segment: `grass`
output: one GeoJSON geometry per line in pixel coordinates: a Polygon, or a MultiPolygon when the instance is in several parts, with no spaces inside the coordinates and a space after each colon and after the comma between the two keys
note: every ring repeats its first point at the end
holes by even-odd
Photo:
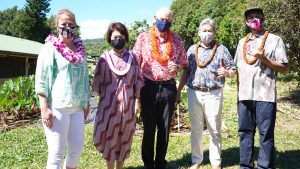
{"type": "MultiPolygon", "coordinates": [[[[299,136],[300,120],[298,119],[300,114],[300,91],[296,81],[285,82],[287,81],[277,83],[279,98],[277,116],[275,134],[276,156],[276,168],[289,169],[295,169],[300,168],[300,141],[299,136]]],[[[47,160],[47,147],[43,130],[39,121],[38,123],[25,127],[20,127],[0,134],[0,169],[10,168],[17,169],[34,168],[32,169],[44,168],[47,160]]],[[[222,117],[224,123],[226,127],[222,135],[223,141],[222,155],[224,168],[229,169],[239,168],[239,139],[237,131],[236,89],[234,85],[227,85],[224,90],[224,105],[222,117]]],[[[170,139],[167,157],[168,162],[168,168],[173,169],[186,169],[191,165],[190,148],[190,140],[188,135],[177,136],[171,136],[170,139]]],[[[105,162],[93,145],[93,125],[90,124],[85,127],[85,148],[81,159],[79,168],[85,168],[89,169],[96,168],[106,168],[105,162]]],[[[126,160],[124,168],[131,169],[139,169],[143,167],[141,156],[141,134],[135,134],[130,158],[126,160]]],[[[205,135],[203,140],[204,146],[204,160],[201,168],[210,168],[208,156],[209,136],[205,135]]],[[[257,160],[258,140],[257,134],[255,140],[256,151],[255,160],[257,160]]]]}

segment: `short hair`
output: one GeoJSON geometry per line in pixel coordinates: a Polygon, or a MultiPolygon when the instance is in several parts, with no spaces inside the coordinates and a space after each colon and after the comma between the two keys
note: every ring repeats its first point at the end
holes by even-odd
{"type": "Polygon", "coordinates": [[[119,31],[123,36],[124,34],[126,43],[129,41],[129,36],[128,31],[125,25],[119,22],[113,22],[115,23],[111,23],[108,27],[108,29],[106,34],[106,38],[108,43],[111,44],[111,36],[114,31],[119,31]]]}
{"type": "Polygon", "coordinates": [[[208,24],[212,26],[215,32],[216,30],[216,24],[214,20],[209,18],[205,18],[207,19],[204,19],[200,22],[199,27],[199,31],[200,29],[203,25],[204,25],[208,24]]]}
{"type": "Polygon", "coordinates": [[[61,15],[65,14],[71,17],[75,25],[77,26],[75,16],[73,12],[68,9],[64,8],[62,9],[61,9],[57,12],[55,20],[56,25],[58,21],[58,20],[61,16],[61,15]]]}

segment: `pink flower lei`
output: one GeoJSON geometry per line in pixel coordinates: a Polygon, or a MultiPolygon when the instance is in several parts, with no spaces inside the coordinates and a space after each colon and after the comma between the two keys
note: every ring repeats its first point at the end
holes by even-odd
{"type": "Polygon", "coordinates": [[[65,43],[58,38],[56,37],[52,34],[51,34],[46,38],[45,42],[51,42],[53,45],[61,55],[71,63],[75,63],[76,64],[80,63],[84,60],[85,56],[85,52],[82,42],[83,41],[79,38],[75,38],[73,41],[76,48],[76,53],[69,49],[65,44],[65,43]]]}

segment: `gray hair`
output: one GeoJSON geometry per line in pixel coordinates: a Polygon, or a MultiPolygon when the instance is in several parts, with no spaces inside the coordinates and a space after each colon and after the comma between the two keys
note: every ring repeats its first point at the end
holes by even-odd
{"type": "Polygon", "coordinates": [[[203,25],[204,25],[208,24],[212,26],[215,32],[216,30],[216,24],[214,20],[209,18],[205,18],[207,19],[204,19],[200,22],[199,27],[199,31],[200,29],[203,25]]]}

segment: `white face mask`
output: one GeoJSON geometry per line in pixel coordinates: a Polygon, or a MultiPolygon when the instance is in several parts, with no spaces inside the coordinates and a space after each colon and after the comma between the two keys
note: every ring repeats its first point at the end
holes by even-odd
{"type": "Polygon", "coordinates": [[[208,43],[212,42],[214,38],[214,34],[211,32],[200,32],[199,35],[201,39],[202,42],[208,43]]]}

